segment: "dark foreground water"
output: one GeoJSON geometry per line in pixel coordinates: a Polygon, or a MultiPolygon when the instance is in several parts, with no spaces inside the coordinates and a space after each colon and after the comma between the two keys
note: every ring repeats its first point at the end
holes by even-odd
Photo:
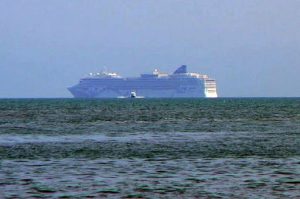
{"type": "Polygon", "coordinates": [[[64,99],[52,100],[0,100],[0,198],[300,198],[300,98],[292,99],[203,99],[153,100],[141,99],[131,100],[127,99],[113,100],[68,100],[64,99]]]}

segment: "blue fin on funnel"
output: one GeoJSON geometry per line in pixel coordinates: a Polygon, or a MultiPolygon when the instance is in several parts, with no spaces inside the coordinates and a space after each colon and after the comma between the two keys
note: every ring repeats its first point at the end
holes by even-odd
{"type": "Polygon", "coordinates": [[[187,66],[185,65],[183,65],[177,69],[173,74],[178,74],[187,73],[187,66]]]}

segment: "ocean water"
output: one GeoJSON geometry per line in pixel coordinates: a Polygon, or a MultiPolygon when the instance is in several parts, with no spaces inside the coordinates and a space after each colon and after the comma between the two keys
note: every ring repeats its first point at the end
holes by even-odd
{"type": "Polygon", "coordinates": [[[300,198],[300,98],[250,98],[240,99],[220,98],[218,99],[133,99],[96,100],[54,99],[0,99],[0,198],[300,198]]]}

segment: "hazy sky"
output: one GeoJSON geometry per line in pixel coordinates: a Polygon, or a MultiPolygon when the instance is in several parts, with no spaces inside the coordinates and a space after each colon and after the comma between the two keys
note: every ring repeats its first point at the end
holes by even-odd
{"type": "Polygon", "coordinates": [[[205,73],[217,80],[219,95],[224,97],[265,96],[300,96],[300,0],[220,0],[216,1],[212,0],[105,0],[0,0],[0,98],[7,97],[70,97],[67,87],[76,84],[81,77],[90,72],[100,71],[105,67],[112,71],[118,72],[123,76],[135,76],[158,68],[165,72],[173,72],[179,65],[186,64],[191,72],[205,73]]]}

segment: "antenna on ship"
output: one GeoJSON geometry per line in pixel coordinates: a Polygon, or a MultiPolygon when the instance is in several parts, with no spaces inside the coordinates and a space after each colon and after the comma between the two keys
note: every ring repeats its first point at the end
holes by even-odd
{"type": "Polygon", "coordinates": [[[102,72],[105,72],[103,73],[108,72],[107,67],[104,65],[102,68],[102,72]]]}

